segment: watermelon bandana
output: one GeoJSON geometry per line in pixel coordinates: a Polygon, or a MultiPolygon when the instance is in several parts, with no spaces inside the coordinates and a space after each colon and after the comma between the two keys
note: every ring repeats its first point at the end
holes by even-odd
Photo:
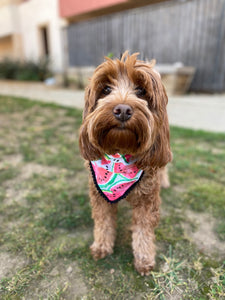
{"type": "Polygon", "coordinates": [[[104,199],[111,203],[116,202],[126,197],[130,191],[139,181],[142,177],[143,173],[143,170],[139,170],[135,164],[136,160],[133,159],[131,155],[122,155],[118,153],[114,155],[109,155],[105,154],[103,158],[99,160],[91,161],[90,166],[94,182],[99,192],[104,199]]]}

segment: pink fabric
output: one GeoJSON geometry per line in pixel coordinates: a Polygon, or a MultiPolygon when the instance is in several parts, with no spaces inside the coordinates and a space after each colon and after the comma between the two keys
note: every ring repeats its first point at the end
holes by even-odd
{"type": "Polygon", "coordinates": [[[125,197],[131,189],[141,178],[143,174],[143,170],[139,170],[135,164],[136,161],[133,159],[131,155],[122,155],[118,153],[114,155],[109,155],[105,154],[103,158],[99,160],[93,161],[92,160],[90,164],[93,176],[94,181],[99,192],[107,201],[112,202],[116,202],[125,197]]]}

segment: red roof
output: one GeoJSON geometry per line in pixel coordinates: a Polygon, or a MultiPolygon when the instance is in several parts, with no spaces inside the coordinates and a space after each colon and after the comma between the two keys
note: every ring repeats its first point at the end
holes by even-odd
{"type": "Polygon", "coordinates": [[[129,2],[129,0],[59,0],[60,14],[61,17],[69,18],[75,16],[85,14],[94,11],[100,10],[108,7],[126,3],[127,2],[129,2]]]}

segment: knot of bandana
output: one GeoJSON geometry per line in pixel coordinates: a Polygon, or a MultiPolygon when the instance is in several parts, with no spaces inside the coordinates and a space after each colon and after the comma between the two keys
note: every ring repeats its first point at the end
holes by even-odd
{"type": "Polygon", "coordinates": [[[122,155],[118,153],[113,155],[109,155],[105,154],[103,158],[98,160],[92,161],[90,162],[90,166],[94,182],[100,194],[110,203],[117,202],[122,199],[125,198],[130,191],[141,179],[143,174],[143,170],[139,170],[135,164],[136,160],[133,159],[131,155],[122,155]]]}

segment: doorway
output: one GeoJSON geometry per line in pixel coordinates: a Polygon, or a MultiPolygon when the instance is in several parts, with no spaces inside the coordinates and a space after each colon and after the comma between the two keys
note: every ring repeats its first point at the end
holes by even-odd
{"type": "Polygon", "coordinates": [[[48,57],[49,57],[50,53],[49,38],[49,29],[47,25],[43,26],[42,25],[39,29],[40,36],[41,48],[41,56],[48,57]]]}

